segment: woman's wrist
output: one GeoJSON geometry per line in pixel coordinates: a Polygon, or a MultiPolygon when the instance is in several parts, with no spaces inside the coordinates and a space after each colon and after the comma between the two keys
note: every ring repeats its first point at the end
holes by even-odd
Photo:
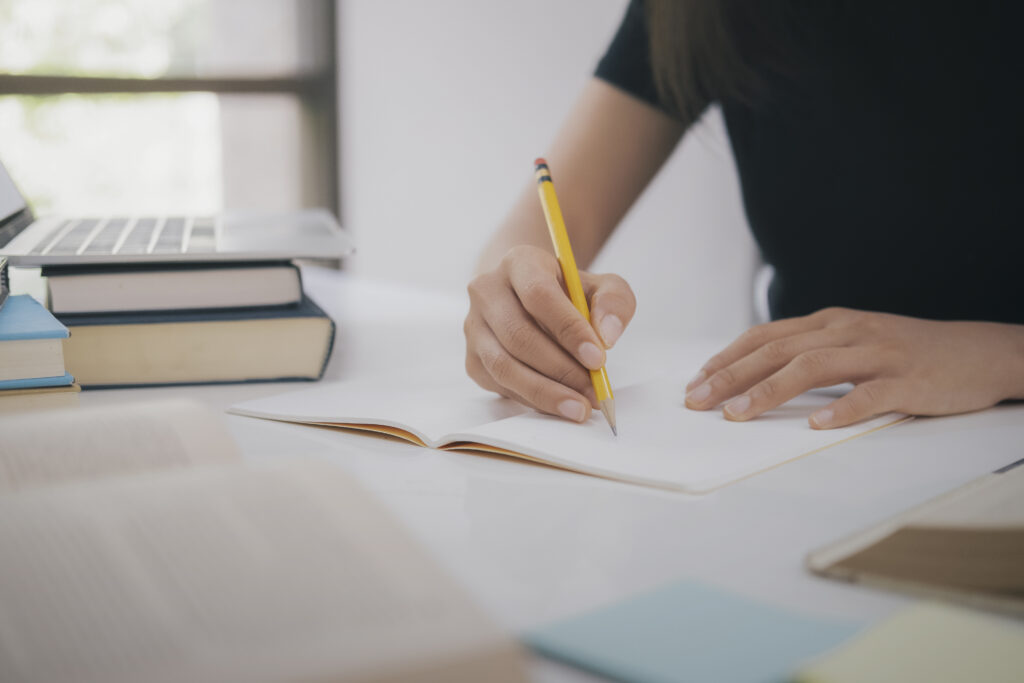
{"type": "MultiPolygon", "coordinates": [[[[998,324],[1001,329],[1000,334],[1005,337],[1007,343],[1005,347],[1005,358],[1006,366],[1005,370],[1008,382],[1006,399],[1024,400],[1024,325],[1014,324],[998,324]]],[[[994,359],[996,363],[1001,363],[1001,359],[994,359]]]]}

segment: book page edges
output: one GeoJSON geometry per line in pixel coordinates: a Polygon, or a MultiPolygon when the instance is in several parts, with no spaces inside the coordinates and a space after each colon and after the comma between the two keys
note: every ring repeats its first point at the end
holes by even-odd
{"type": "Polygon", "coordinates": [[[455,434],[454,440],[446,443],[439,449],[507,456],[559,469],[609,480],[623,482],[677,492],[690,493],[702,493],[703,491],[695,490],[685,484],[680,484],[676,482],[630,475],[597,467],[587,467],[574,462],[569,462],[548,454],[533,454],[515,450],[509,446],[515,446],[497,440],[487,443],[482,443],[460,439],[455,434]]]}
{"type": "Polygon", "coordinates": [[[296,378],[313,379],[321,377],[331,354],[335,326],[329,318],[305,317],[301,318],[259,319],[233,321],[162,323],[131,325],[97,325],[71,326],[73,337],[64,342],[64,359],[69,372],[84,386],[106,386],[271,380],[296,378]],[[291,348],[291,354],[271,354],[272,349],[291,348]]]}
{"type": "Polygon", "coordinates": [[[302,297],[301,278],[293,263],[269,266],[166,270],[138,269],[96,273],[72,273],[50,276],[47,280],[48,307],[57,315],[105,312],[137,312],[202,310],[214,308],[238,308],[291,305],[300,302],[302,297]]]}
{"type": "Polygon", "coordinates": [[[517,445],[499,440],[480,442],[474,434],[449,434],[435,442],[425,435],[409,426],[391,421],[347,419],[343,422],[305,418],[233,408],[227,411],[233,414],[270,420],[380,434],[401,439],[416,445],[443,450],[506,456],[577,473],[671,491],[697,495],[710,493],[728,485],[871,433],[911,420],[913,416],[895,415],[893,420],[864,431],[800,454],[788,459],[740,476],[729,475],[696,482],[677,482],[631,475],[596,467],[588,467],[549,455],[521,451],[517,445]]]}
{"type": "Polygon", "coordinates": [[[428,436],[409,426],[395,422],[383,420],[368,420],[364,421],[354,418],[341,422],[328,419],[321,419],[314,417],[303,417],[243,409],[232,407],[225,412],[236,415],[287,423],[332,428],[351,431],[377,434],[394,437],[422,447],[439,447],[428,436]]]}
{"type": "Polygon", "coordinates": [[[819,576],[865,586],[922,599],[937,599],[950,601],[961,605],[994,611],[1019,617],[1024,615],[1024,599],[1020,599],[983,593],[969,592],[948,587],[922,583],[904,579],[900,579],[864,572],[856,572],[842,566],[814,567],[807,565],[811,572],[819,576]]]}
{"type": "Polygon", "coordinates": [[[6,398],[20,396],[24,396],[39,395],[55,393],[80,393],[81,387],[76,383],[73,383],[65,385],[36,387],[13,389],[9,389],[0,391],[0,398],[6,398]]]}
{"type": "Polygon", "coordinates": [[[0,340],[0,358],[3,362],[0,368],[0,381],[28,379],[43,377],[53,377],[63,374],[65,368],[64,363],[63,340],[56,338],[39,338],[41,339],[0,340]]]}

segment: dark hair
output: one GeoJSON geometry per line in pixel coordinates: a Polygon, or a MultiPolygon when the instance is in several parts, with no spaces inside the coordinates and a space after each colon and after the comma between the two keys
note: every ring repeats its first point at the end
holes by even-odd
{"type": "Polygon", "coordinates": [[[782,0],[644,0],[651,51],[650,57],[655,83],[664,106],[687,122],[695,120],[711,100],[730,99],[745,102],[753,101],[762,93],[766,71],[785,72],[790,69],[792,40],[789,3],[782,0]]]}

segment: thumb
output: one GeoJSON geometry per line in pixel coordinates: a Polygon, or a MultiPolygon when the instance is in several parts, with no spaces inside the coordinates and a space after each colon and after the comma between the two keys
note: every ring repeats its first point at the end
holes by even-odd
{"type": "Polygon", "coordinates": [[[635,313],[636,307],[636,298],[628,283],[620,276],[613,274],[580,274],[590,302],[591,322],[607,349],[611,348],[617,341],[635,313]]]}

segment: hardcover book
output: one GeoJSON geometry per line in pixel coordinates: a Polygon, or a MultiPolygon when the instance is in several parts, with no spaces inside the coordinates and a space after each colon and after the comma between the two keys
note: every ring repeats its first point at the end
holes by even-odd
{"type": "Polygon", "coordinates": [[[97,387],[286,380],[314,380],[321,377],[331,353],[335,329],[333,321],[307,296],[298,305],[288,307],[135,313],[67,314],[59,316],[70,332],[64,350],[68,370],[83,387],[97,387]]]}
{"type": "Polygon", "coordinates": [[[301,275],[297,266],[289,262],[272,263],[186,264],[144,264],[113,266],[64,266],[43,268],[42,274],[47,277],[49,307],[55,314],[110,312],[217,309],[291,305],[299,303],[302,297],[301,275]]]}

